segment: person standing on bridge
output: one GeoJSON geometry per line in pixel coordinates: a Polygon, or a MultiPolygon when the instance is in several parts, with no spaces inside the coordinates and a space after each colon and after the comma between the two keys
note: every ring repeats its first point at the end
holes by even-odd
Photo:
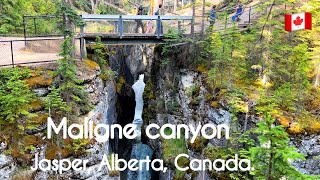
{"type": "MultiPolygon", "coordinates": [[[[159,16],[165,15],[164,14],[164,9],[162,8],[162,4],[159,4],[159,8],[157,10],[154,15],[159,16]]],[[[157,25],[156,32],[155,33],[159,32],[158,31],[159,25],[160,27],[160,34],[163,34],[163,25],[161,20],[158,25],[158,22],[157,25]]]]}
{"type": "MultiPolygon", "coordinates": [[[[137,19],[136,22],[137,23],[135,31],[137,34],[139,29],[141,26],[142,32],[143,33],[145,33],[143,23],[141,19],[137,19]]],[[[143,8],[141,5],[138,9],[137,15],[143,15],[143,8]]]]}

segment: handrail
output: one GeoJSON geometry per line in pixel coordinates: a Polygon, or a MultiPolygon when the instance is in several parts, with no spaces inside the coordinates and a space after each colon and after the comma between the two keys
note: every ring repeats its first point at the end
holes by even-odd
{"type": "Polygon", "coordinates": [[[106,15],[90,14],[81,15],[81,16],[84,21],[95,21],[104,20],[117,21],[121,18],[119,17],[121,16],[123,20],[158,20],[160,16],[161,21],[162,20],[192,20],[192,16],[165,16],[149,15],[106,15]]]}
{"type": "Polygon", "coordinates": [[[0,40],[0,43],[4,43],[17,42],[33,41],[43,41],[48,40],[46,41],[53,40],[64,40],[64,37],[59,37],[55,38],[45,38],[37,39],[39,38],[31,39],[20,39],[4,40],[0,40]]]}

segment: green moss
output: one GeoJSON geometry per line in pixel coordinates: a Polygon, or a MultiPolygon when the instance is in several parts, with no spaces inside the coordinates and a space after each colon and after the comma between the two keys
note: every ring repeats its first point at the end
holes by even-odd
{"type": "Polygon", "coordinates": [[[39,114],[35,114],[35,116],[31,118],[31,119],[27,121],[27,126],[33,126],[42,125],[46,123],[47,122],[48,114],[46,113],[37,113],[39,114]]]}
{"type": "Polygon", "coordinates": [[[194,85],[190,87],[187,89],[187,91],[188,95],[192,97],[198,97],[200,92],[200,86],[194,85]]]}
{"type": "Polygon", "coordinates": [[[201,73],[207,73],[208,71],[207,67],[209,67],[205,64],[200,64],[198,65],[196,70],[201,73]]]}
{"type": "MultiPolygon", "coordinates": [[[[188,154],[188,152],[183,134],[180,139],[165,139],[161,138],[162,144],[163,152],[162,156],[166,163],[167,163],[172,167],[174,167],[174,160],[177,155],[182,154],[188,154]]],[[[188,165],[189,161],[189,159],[183,157],[179,159],[178,164],[182,166],[184,165],[188,165]]],[[[166,135],[168,135],[172,133],[173,132],[169,129],[166,129],[165,132],[166,135]]]]}
{"type": "Polygon", "coordinates": [[[202,137],[197,136],[194,142],[195,143],[191,143],[191,141],[188,141],[188,145],[189,149],[190,149],[196,152],[200,152],[205,148],[209,141],[209,140],[202,137]]]}
{"type": "Polygon", "coordinates": [[[100,67],[99,64],[94,61],[87,59],[85,59],[84,62],[85,65],[91,69],[95,70],[99,70],[100,67]]]}
{"type": "Polygon", "coordinates": [[[126,82],[123,76],[120,76],[118,81],[117,84],[116,89],[117,87],[117,92],[120,93],[121,93],[122,89],[124,86],[126,82]]]}
{"type": "Polygon", "coordinates": [[[99,78],[105,81],[109,81],[110,79],[114,77],[114,73],[110,68],[106,70],[99,75],[99,78]]]}
{"type": "Polygon", "coordinates": [[[185,176],[186,172],[184,171],[180,171],[176,169],[175,172],[173,179],[174,180],[184,180],[185,178],[185,176]]]}
{"type": "Polygon", "coordinates": [[[153,85],[151,79],[149,79],[146,84],[145,87],[143,95],[144,99],[147,100],[155,99],[154,91],[153,90],[153,85]]]}
{"type": "Polygon", "coordinates": [[[30,135],[26,135],[24,136],[23,136],[20,142],[25,146],[29,146],[31,145],[35,146],[41,143],[42,141],[40,136],[30,135]]]}
{"type": "Polygon", "coordinates": [[[25,79],[27,84],[32,88],[35,87],[46,87],[51,85],[53,81],[53,72],[51,71],[33,71],[32,73],[32,77],[25,79]]]}
{"type": "Polygon", "coordinates": [[[43,108],[44,110],[44,102],[39,98],[38,98],[34,100],[30,103],[29,107],[29,111],[33,112],[42,110],[43,108]]]}

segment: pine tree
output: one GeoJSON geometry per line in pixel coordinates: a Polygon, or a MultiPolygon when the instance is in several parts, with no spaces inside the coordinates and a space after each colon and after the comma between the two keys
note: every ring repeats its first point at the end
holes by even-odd
{"type": "Polygon", "coordinates": [[[0,85],[0,119],[8,123],[13,124],[17,123],[18,118],[27,117],[32,114],[28,112],[29,104],[32,99],[33,95],[32,91],[28,87],[28,86],[24,80],[21,80],[27,76],[25,71],[21,71],[21,69],[17,68],[13,68],[11,69],[3,69],[0,73],[0,77],[3,81],[0,85]]]}
{"type": "Polygon", "coordinates": [[[258,128],[254,132],[258,134],[259,143],[258,146],[250,148],[249,151],[251,155],[251,161],[253,162],[254,170],[255,171],[251,171],[251,174],[258,179],[265,179],[269,180],[274,179],[279,179],[283,177],[294,178],[296,179],[304,176],[290,164],[290,160],[291,161],[304,158],[303,154],[298,153],[294,147],[289,147],[289,139],[288,135],[284,130],[282,126],[276,125],[274,123],[275,120],[270,117],[272,115],[266,114],[264,119],[258,123],[258,128]]]}
{"type": "Polygon", "coordinates": [[[2,125],[9,127],[11,130],[9,134],[11,139],[8,146],[20,146],[19,140],[24,133],[24,129],[25,125],[30,118],[34,117],[34,115],[28,111],[30,106],[30,103],[34,95],[26,83],[23,79],[24,78],[28,77],[29,73],[19,68],[4,69],[0,70],[0,77],[1,81],[0,86],[0,133],[2,125]]]}
{"type": "Polygon", "coordinates": [[[73,49],[74,49],[71,43],[70,37],[67,37],[63,42],[61,55],[63,58],[58,61],[58,67],[55,72],[58,77],[57,80],[58,88],[61,96],[70,108],[72,110],[67,115],[79,115],[89,110],[90,106],[87,94],[84,90],[83,86],[81,86],[82,80],[77,79],[76,75],[77,71],[76,60],[72,57],[73,49]]]}
{"type": "Polygon", "coordinates": [[[49,117],[55,117],[56,119],[60,119],[63,117],[64,113],[71,111],[70,107],[67,106],[66,102],[64,102],[60,95],[60,91],[54,87],[53,88],[49,94],[48,95],[46,99],[46,106],[49,113],[49,117]]]}

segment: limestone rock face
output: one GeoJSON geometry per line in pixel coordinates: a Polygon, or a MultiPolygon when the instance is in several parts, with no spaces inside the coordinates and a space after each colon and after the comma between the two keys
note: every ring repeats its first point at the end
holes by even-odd
{"type": "Polygon", "coordinates": [[[0,179],[5,179],[3,180],[10,179],[11,174],[12,175],[16,168],[16,166],[12,158],[8,156],[2,155],[0,155],[0,179]]]}
{"type": "Polygon", "coordinates": [[[230,125],[231,121],[231,115],[228,111],[221,109],[217,109],[209,108],[208,113],[208,117],[210,121],[217,125],[219,124],[223,124],[230,125]]]}
{"type": "Polygon", "coordinates": [[[320,174],[320,135],[314,135],[316,134],[312,135],[302,135],[292,138],[290,144],[296,147],[298,151],[298,152],[302,153],[306,155],[306,159],[305,161],[299,160],[295,162],[292,163],[298,170],[306,174],[309,174],[316,175],[320,174]]]}
{"type": "Polygon", "coordinates": [[[38,89],[34,89],[35,94],[38,96],[43,97],[47,95],[48,95],[49,91],[47,88],[36,88],[38,89]]]}

